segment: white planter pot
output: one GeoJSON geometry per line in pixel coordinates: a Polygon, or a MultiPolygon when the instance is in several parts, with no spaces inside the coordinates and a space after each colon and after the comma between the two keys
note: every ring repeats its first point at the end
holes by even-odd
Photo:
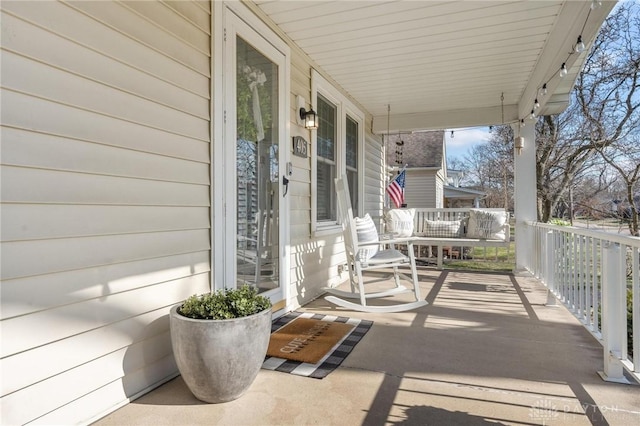
{"type": "Polygon", "coordinates": [[[170,312],[170,327],[173,352],[179,370],[190,391],[200,400],[211,403],[221,403],[236,399],[246,392],[257,376],[265,357],[269,342],[271,327],[271,308],[247,317],[227,320],[205,320],[188,318],[176,313],[180,305],[175,305],[170,312]]]}

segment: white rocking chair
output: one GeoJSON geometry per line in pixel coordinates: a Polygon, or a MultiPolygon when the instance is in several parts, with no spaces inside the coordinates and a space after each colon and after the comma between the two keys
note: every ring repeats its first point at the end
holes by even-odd
{"type": "Polygon", "coordinates": [[[358,311],[369,312],[399,312],[411,310],[427,305],[427,301],[421,299],[413,247],[413,240],[409,238],[401,238],[378,241],[378,234],[372,221],[368,215],[363,219],[355,219],[353,216],[346,174],[335,180],[338,204],[339,217],[342,224],[347,262],[350,278],[351,291],[344,291],[333,288],[324,289],[333,295],[325,297],[325,300],[342,307],[358,311]],[[388,290],[371,293],[365,293],[363,277],[363,270],[393,269],[393,274],[395,287],[388,290]],[[377,306],[367,305],[367,299],[386,297],[412,291],[399,283],[401,278],[411,281],[416,300],[412,302],[403,302],[391,305],[377,306]],[[393,244],[402,244],[407,246],[408,256],[395,249],[393,244]],[[411,278],[399,272],[398,267],[410,267],[411,278]],[[359,299],[360,304],[345,300],[346,298],[359,299]],[[379,250],[380,245],[390,246],[390,248],[379,250]]]}

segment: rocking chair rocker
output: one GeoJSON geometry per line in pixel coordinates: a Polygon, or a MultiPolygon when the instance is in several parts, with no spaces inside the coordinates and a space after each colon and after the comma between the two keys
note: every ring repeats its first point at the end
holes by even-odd
{"type": "Polygon", "coordinates": [[[369,312],[402,312],[418,308],[427,305],[427,301],[421,299],[413,247],[413,242],[412,238],[384,239],[380,241],[375,225],[368,214],[363,218],[354,218],[352,210],[346,174],[335,180],[340,220],[342,224],[347,262],[350,278],[351,291],[344,291],[333,288],[324,289],[333,295],[325,297],[325,300],[342,307],[358,311],[369,312]],[[389,268],[393,270],[394,281],[395,287],[388,290],[371,293],[366,293],[364,286],[374,281],[363,283],[363,271],[389,268]],[[412,282],[416,301],[380,306],[367,305],[367,299],[380,298],[412,291],[399,283],[401,278],[412,282]],[[402,253],[394,248],[394,244],[402,244],[407,246],[408,256],[402,253]],[[409,267],[411,274],[411,278],[399,272],[399,267],[409,267]],[[344,299],[359,299],[359,304],[344,299]],[[380,250],[380,245],[389,246],[389,248],[380,250]]]}

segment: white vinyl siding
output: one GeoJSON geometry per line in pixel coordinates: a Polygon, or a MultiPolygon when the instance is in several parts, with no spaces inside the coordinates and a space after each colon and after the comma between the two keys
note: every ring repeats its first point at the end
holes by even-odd
{"type": "Polygon", "coordinates": [[[415,170],[407,169],[405,185],[405,200],[408,208],[435,208],[439,206],[436,201],[438,196],[436,186],[436,171],[415,170]]]}
{"type": "MultiPolygon", "coordinates": [[[[362,168],[364,176],[363,203],[364,212],[370,214],[378,226],[378,231],[382,230],[383,212],[384,202],[386,191],[384,177],[385,168],[383,143],[381,137],[368,133],[365,134],[365,146],[363,151],[364,163],[362,168]]],[[[369,128],[370,124],[368,121],[365,128],[369,128]]]]}
{"type": "Polygon", "coordinates": [[[70,424],[88,422],[177,374],[171,350],[167,313],[170,307],[192,294],[208,291],[210,284],[210,4],[206,2],[2,2],[2,81],[1,234],[2,424],[70,424]]]}

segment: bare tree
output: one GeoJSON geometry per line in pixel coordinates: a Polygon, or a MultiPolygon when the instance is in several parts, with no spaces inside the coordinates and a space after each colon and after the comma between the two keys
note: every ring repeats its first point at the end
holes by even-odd
{"type": "Polygon", "coordinates": [[[611,182],[607,180],[604,172],[603,161],[595,155],[594,150],[583,149],[589,142],[581,137],[581,130],[573,125],[579,120],[580,110],[575,102],[561,115],[541,117],[536,124],[537,161],[536,168],[538,199],[538,219],[546,223],[551,217],[561,217],[568,216],[572,221],[573,217],[573,205],[586,202],[584,197],[593,197],[602,192],[607,190],[611,182]],[[584,188],[589,183],[589,189],[584,188]]]}
{"type": "Polygon", "coordinates": [[[603,150],[599,151],[602,157],[607,163],[611,167],[616,171],[622,182],[623,186],[624,201],[619,203],[618,213],[621,218],[627,221],[631,236],[640,236],[639,222],[640,202],[640,138],[629,138],[609,147],[606,152],[603,150]]]}
{"type": "Polygon", "coordinates": [[[476,188],[486,193],[483,203],[487,207],[502,207],[506,209],[513,209],[513,179],[514,175],[513,152],[513,129],[508,125],[503,126],[494,126],[487,144],[474,146],[464,160],[468,176],[476,183],[476,188]]]}
{"type": "Polygon", "coordinates": [[[447,157],[447,169],[450,170],[463,172],[460,178],[459,185],[463,187],[471,187],[475,185],[475,182],[469,174],[469,165],[463,158],[455,156],[447,157]]]}
{"type": "Polygon", "coordinates": [[[640,9],[637,3],[621,3],[607,19],[588,54],[583,71],[578,78],[572,96],[572,102],[566,111],[558,116],[544,116],[536,123],[538,198],[538,215],[540,220],[547,221],[563,207],[572,203],[565,203],[569,195],[585,179],[598,184],[592,192],[604,191],[609,185],[601,166],[603,160],[611,166],[612,162],[602,157],[614,151],[618,145],[640,132],[639,113],[640,96],[638,71],[640,66],[640,9]]]}
{"type": "Polygon", "coordinates": [[[638,215],[638,203],[640,171],[640,5],[636,3],[620,4],[616,12],[610,16],[597,38],[586,65],[576,84],[576,95],[584,121],[582,127],[584,135],[606,163],[617,172],[624,185],[628,223],[632,235],[639,236],[638,215]]]}

